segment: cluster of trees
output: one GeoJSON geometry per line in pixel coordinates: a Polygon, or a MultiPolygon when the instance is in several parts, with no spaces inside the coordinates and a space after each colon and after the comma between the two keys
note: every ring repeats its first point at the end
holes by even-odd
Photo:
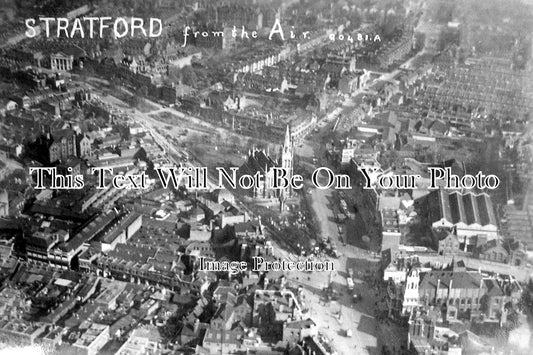
{"type": "Polygon", "coordinates": [[[522,310],[526,315],[528,319],[528,323],[533,326],[533,280],[530,279],[526,287],[524,288],[521,301],[520,306],[522,310]]]}
{"type": "Polygon", "coordinates": [[[172,71],[168,74],[168,78],[167,78],[169,82],[179,82],[190,87],[197,88],[198,84],[206,80],[205,74],[204,76],[202,72],[196,70],[191,66],[186,66],[181,69],[176,71],[172,71]]]}

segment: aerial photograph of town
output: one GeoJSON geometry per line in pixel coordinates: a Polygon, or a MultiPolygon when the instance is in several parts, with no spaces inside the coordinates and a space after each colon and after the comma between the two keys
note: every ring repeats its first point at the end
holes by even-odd
{"type": "Polygon", "coordinates": [[[169,354],[314,355],[529,355],[533,353],[533,105],[533,0],[0,0],[0,355],[165,355],[169,354]]]}

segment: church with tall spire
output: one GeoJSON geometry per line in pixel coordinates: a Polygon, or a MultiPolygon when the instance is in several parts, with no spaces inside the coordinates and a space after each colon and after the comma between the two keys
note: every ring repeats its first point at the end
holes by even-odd
{"type": "Polygon", "coordinates": [[[262,149],[253,149],[248,152],[248,157],[245,163],[239,169],[237,174],[239,177],[245,174],[254,175],[259,172],[264,177],[264,181],[255,188],[246,190],[249,195],[255,199],[268,200],[274,201],[278,200],[282,209],[286,200],[292,193],[289,188],[282,189],[280,188],[272,188],[273,184],[273,172],[272,168],[277,167],[281,167],[287,171],[287,178],[292,177],[293,171],[293,165],[294,147],[289,126],[287,125],[284,141],[280,149],[278,157],[273,158],[269,156],[269,152],[262,149]]]}
{"type": "Polygon", "coordinates": [[[288,125],[287,124],[284,142],[281,148],[279,166],[292,171],[293,167],[292,165],[293,163],[293,143],[291,138],[290,129],[288,125]]]}
{"type": "MultiPolygon", "coordinates": [[[[294,149],[293,142],[291,137],[289,125],[287,125],[286,130],[284,142],[281,148],[279,163],[279,166],[287,171],[287,176],[290,180],[293,174],[293,151],[294,149]]],[[[291,194],[290,188],[286,188],[284,189],[280,189],[279,194],[280,207],[282,211],[284,208],[285,201],[291,194]]]]}

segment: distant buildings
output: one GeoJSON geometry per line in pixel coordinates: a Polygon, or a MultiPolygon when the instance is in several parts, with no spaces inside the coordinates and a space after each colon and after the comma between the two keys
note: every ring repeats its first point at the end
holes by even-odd
{"type": "Polygon", "coordinates": [[[389,66],[405,57],[413,48],[413,43],[412,34],[406,31],[398,41],[387,45],[380,49],[378,53],[378,58],[381,68],[388,68],[389,66]]]}
{"type": "Polygon", "coordinates": [[[243,26],[247,29],[260,31],[264,26],[269,28],[274,24],[274,20],[279,17],[279,8],[267,3],[258,7],[257,4],[251,5],[253,4],[230,3],[220,3],[208,4],[207,7],[208,22],[214,23],[218,25],[226,25],[237,26],[238,29],[243,26]]]}

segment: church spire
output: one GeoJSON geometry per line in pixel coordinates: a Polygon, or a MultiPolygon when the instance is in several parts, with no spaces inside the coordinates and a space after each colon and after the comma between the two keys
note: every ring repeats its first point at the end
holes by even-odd
{"type": "Polygon", "coordinates": [[[291,143],[290,130],[289,125],[286,126],[286,131],[284,143],[284,147],[290,147],[291,143]]]}
{"type": "MultiPolygon", "coordinates": [[[[282,168],[286,171],[288,175],[292,177],[293,165],[293,147],[291,138],[289,125],[287,125],[284,143],[280,151],[281,155],[279,165],[282,168]]],[[[285,201],[290,195],[290,188],[286,188],[284,189],[280,189],[279,193],[280,205],[281,210],[283,210],[285,201]]]]}

